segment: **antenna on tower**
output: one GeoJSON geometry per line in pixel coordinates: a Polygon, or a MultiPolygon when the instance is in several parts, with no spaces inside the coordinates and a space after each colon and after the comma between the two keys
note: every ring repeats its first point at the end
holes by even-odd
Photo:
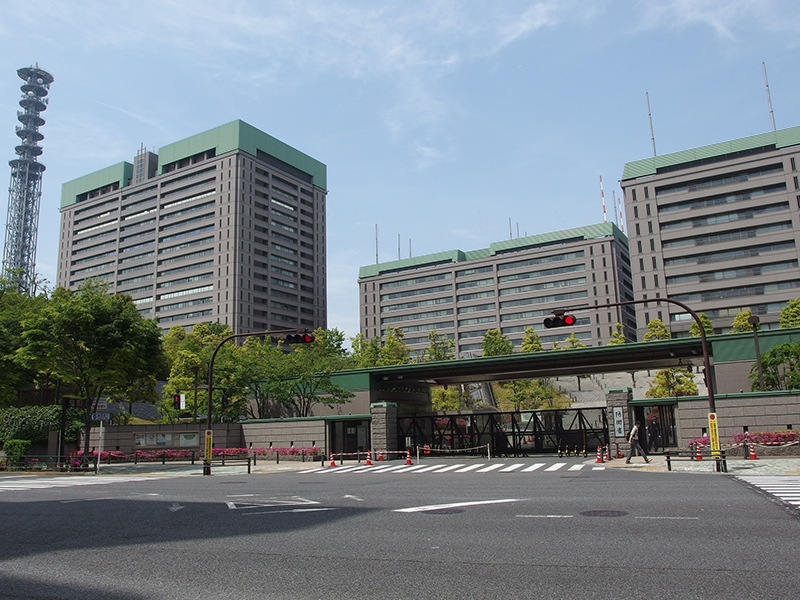
{"type": "Polygon", "coordinates": [[[619,214],[619,218],[620,228],[623,234],[625,231],[624,220],[622,208],[621,199],[617,199],[619,214]]]}
{"type": "Polygon", "coordinates": [[[3,271],[6,278],[15,282],[20,292],[35,293],[35,265],[42,175],[46,167],[37,161],[43,150],[37,143],[45,138],[37,129],[46,123],[39,113],[47,109],[49,88],[55,78],[37,66],[18,69],[17,74],[24,82],[21,86],[22,96],[18,104],[25,110],[17,112],[17,118],[23,124],[15,129],[21,142],[14,150],[19,157],[8,162],[11,168],[11,182],[9,188],[9,201],[3,261],[3,271]]]}
{"type": "Polygon", "coordinates": [[[599,176],[600,186],[601,198],[602,202],[603,214],[603,222],[606,223],[607,221],[606,206],[605,202],[603,186],[602,175],[599,176]]]}
{"type": "Polygon", "coordinates": [[[776,128],[774,116],[771,100],[768,81],[767,78],[767,73],[766,69],[765,62],[762,61],[763,70],[767,97],[769,109],[772,128],[773,131],[776,131],[776,128]]]}
{"type": "Polygon", "coordinates": [[[653,151],[653,156],[655,157],[657,156],[653,128],[652,118],[649,100],[649,94],[650,93],[646,92],[646,97],[648,113],[649,123],[651,136],[651,140],[653,151]]]}
{"type": "Polygon", "coordinates": [[[616,191],[612,190],[612,209],[614,216],[614,221],[619,227],[619,224],[616,213],[615,207],[617,203],[616,200],[615,192],[616,191]]]}

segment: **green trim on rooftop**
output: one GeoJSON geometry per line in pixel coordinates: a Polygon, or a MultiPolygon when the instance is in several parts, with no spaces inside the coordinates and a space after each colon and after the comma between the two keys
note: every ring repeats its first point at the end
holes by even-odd
{"type": "Polygon", "coordinates": [[[587,240],[613,236],[627,245],[627,238],[614,223],[603,223],[514,239],[492,243],[489,248],[465,252],[458,249],[378,264],[362,266],[359,271],[359,279],[372,277],[396,271],[398,272],[447,263],[453,264],[491,257],[497,254],[516,251],[520,251],[541,246],[547,246],[579,239],[587,240]]]}
{"type": "Polygon", "coordinates": [[[79,195],[119,182],[119,189],[126,187],[133,174],[133,164],[126,162],[121,162],[116,164],[67,182],[62,185],[60,208],[63,208],[76,203],[79,195]]]}
{"type": "Polygon", "coordinates": [[[256,157],[259,149],[260,150],[312,176],[314,186],[327,190],[327,169],[326,165],[241,120],[236,120],[231,122],[168,145],[159,148],[159,165],[163,166],[214,148],[218,156],[238,149],[256,157]]]}
{"type": "Polygon", "coordinates": [[[789,128],[696,148],[626,163],[623,170],[622,181],[629,180],[656,174],[658,169],[743,151],[759,148],[773,144],[778,149],[800,145],[800,126],[789,128]]]}
{"type": "MultiPolygon", "coordinates": [[[[165,146],[159,149],[158,160],[161,172],[165,165],[193,156],[211,149],[216,149],[216,155],[219,156],[238,149],[257,158],[259,150],[311,176],[314,186],[327,190],[327,166],[241,120],[237,120],[229,123],[165,146]]],[[[122,162],[62,184],[61,208],[75,204],[79,195],[118,182],[120,188],[127,187],[133,175],[133,164],[126,162],[122,162]]]]}

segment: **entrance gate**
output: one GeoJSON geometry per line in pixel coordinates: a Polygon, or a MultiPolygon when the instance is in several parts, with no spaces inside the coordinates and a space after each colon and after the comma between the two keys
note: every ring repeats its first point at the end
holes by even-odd
{"type": "Polygon", "coordinates": [[[595,452],[598,446],[604,446],[610,441],[605,408],[590,409],[575,409],[456,414],[448,415],[398,416],[398,436],[401,450],[410,450],[416,447],[429,446],[438,450],[440,455],[448,450],[459,451],[489,445],[493,455],[505,455],[516,456],[541,453],[574,452],[595,452]]]}

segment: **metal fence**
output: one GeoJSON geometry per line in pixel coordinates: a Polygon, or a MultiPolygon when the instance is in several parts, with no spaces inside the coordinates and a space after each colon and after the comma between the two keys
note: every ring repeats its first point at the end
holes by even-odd
{"type": "Polygon", "coordinates": [[[402,450],[427,446],[442,451],[459,451],[489,445],[493,455],[513,456],[565,452],[594,452],[598,446],[605,446],[609,441],[608,423],[605,410],[601,408],[589,409],[538,410],[493,413],[411,416],[398,416],[399,443],[402,450]]]}

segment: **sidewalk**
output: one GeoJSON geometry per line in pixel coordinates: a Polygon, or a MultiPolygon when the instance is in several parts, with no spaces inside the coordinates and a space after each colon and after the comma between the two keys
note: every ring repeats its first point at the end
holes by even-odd
{"type": "MultiPolygon", "coordinates": [[[[800,475],[800,457],[791,457],[770,457],[753,460],[747,460],[738,457],[726,459],[728,474],[741,475],[800,475]]],[[[625,458],[615,459],[603,463],[606,467],[630,469],[649,471],[667,471],[665,456],[656,454],[650,456],[651,462],[646,464],[640,456],[634,457],[630,464],[625,464],[625,458]]],[[[672,460],[672,472],[687,473],[715,473],[715,462],[707,459],[698,461],[672,460]]]]}

